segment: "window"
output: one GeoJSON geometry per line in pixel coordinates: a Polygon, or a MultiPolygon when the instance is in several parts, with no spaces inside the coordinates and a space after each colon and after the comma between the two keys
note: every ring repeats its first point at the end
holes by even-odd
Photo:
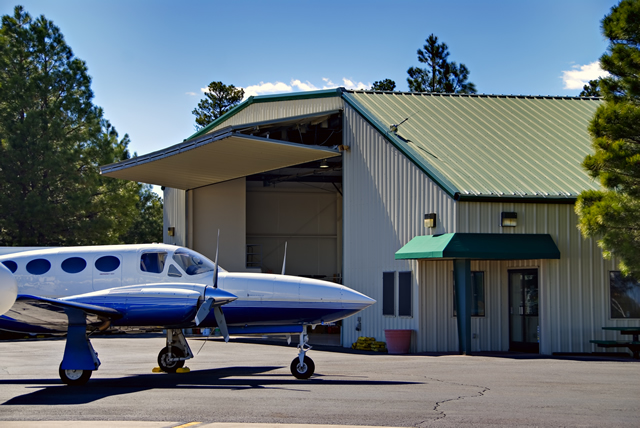
{"type": "Polygon", "coordinates": [[[176,267],[172,264],[169,267],[168,272],[168,276],[173,277],[182,277],[182,275],[176,267]]]}
{"type": "Polygon", "coordinates": [[[141,271],[145,272],[156,273],[162,273],[164,269],[165,263],[167,256],[167,252],[152,252],[148,253],[142,253],[140,261],[140,267],[141,271]]]}
{"type": "Polygon", "coordinates": [[[120,265],[120,261],[117,257],[113,256],[104,256],[97,259],[95,263],[95,268],[102,272],[111,272],[117,269],[120,265]]]}
{"type": "MultiPolygon", "coordinates": [[[[205,273],[214,270],[214,265],[211,261],[196,253],[183,248],[176,250],[173,256],[174,261],[189,275],[193,275],[205,273]]],[[[224,271],[219,267],[218,267],[219,271],[224,271]]]]}
{"type": "Polygon", "coordinates": [[[87,266],[87,262],[83,258],[77,257],[68,258],[62,262],[61,267],[63,271],[71,274],[75,274],[80,272],[84,270],[87,266]]]}
{"type": "Polygon", "coordinates": [[[44,274],[50,270],[52,264],[48,260],[40,258],[41,259],[35,259],[27,263],[26,268],[29,273],[33,275],[40,275],[44,274]]]}
{"type": "Polygon", "coordinates": [[[382,307],[383,315],[388,316],[395,316],[395,272],[383,272],[383,302],[382,307]]]}
{"type": "MultiPolygon", "coordinates": [[[[471,316],[478,317],[485,317],[485,307],[484,284],[484,272],[480,271],[472,271],[471,274],[472,307],[471,316]]],[[[453,313],[454,317],[457,316],[455,286],[455,280],[454,278],[453,301],[453,313]]]]}
{"type": "Polygon", "coordinates": [[[7,261],[3,261],[2,263],[13,273],[15,273],[17,269],[17,263],[13,261],[9,260],[7,261]]]}
{"type": "Polygon", "coordinates": [[[610,271],[610,298],[611,318],[640,318],[640,283],[635,279],[631,277],[625,277],[618,271],[610,271]]]}
{"type": "Polygon", "coordinates": [[[410,271],[405,272],[399,272],[398,274],[399,294],[398,298],[399,304],[399,316],[410,317],[412,316],[412,276],[410,271]]]}

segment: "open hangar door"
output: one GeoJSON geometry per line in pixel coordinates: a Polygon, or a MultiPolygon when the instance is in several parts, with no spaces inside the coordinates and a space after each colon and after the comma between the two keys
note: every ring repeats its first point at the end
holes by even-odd
{"type": "Polygon", "coordinates": [[[255,176],[247,177],[246,212],[247,267],[263,272],[281,273],[286,242],[287,245],[286,266],[286,274],[310,277],[341,283],[342,272],[342,189],[341,158],[334,158],[330,160],[310,163],[255,176]]]}

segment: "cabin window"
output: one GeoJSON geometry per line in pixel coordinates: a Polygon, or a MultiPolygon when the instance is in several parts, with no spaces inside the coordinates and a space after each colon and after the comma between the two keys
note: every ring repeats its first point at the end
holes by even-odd
{"type": "Polygon", "coordinates": [[[48,260],[40,258],[41,259],[37,259],[31,260],[28,264],[27,262],[26,268],[29,273],[33,275],[41,275],[46,273],[51,269],[51,264],[48,260]]]}
{"type": "Polygon", "coordinates": [[[142,253],[140,261],[140,267],[141,271],[145,272],[156,273],[162,273],[164,269],[165,263],[167,256],[167,252],[152,252],[148,253],[142,253]]]}
{"type": "Polygon", "coordinates": [[[395,316],[395,272],[383,272],[383,302],[382,307],[383,315],[388,316],[395,316]]]}
{"type": "Polygon", "coordinates": [[[633,318],[640,318],[640,283],[635,278],[629,277],[625,277],[618,271],[610,271],[610,307],[612,319],[633,318]]]}
{"type": "Polygon", "coordinates": [[[168,272],[168,276],[173,277],[182,277],[182,275],[178,269],[173,265],[171,264],[169,267],[168,272]]]}
{"type": "Polygon", "coordinates": [[[17,267],[18,267],[16,262],[9,260],[1,262],[13,273],[14,273],[17,271],[17,267]]]}
{"type": "Polygon", "coordinates": [[[399,272],[398,275],[398,312],[399,316],[404,317],[412,317],[412,278],[411,271],[406,271],[404,272],[399,272]]]}
{"type": "Polygon", "coordinates": [[[214,270],[214,265],[207,259],[205,259],[196,253],[183,248],[176,250],[173,256],[174,261],[189,275],[193,275],[205,273],[214,270]]]}
{"type": "Polygon", "coordinates": [[[111,272],[117,269],[120,265],[120,261],[117,257],[113,256],[102,256],[96,260],[95,265],[96,269],[102,272],[111,272]]]}
{"type": "Polygon", "coordinates": [[[63,261],[61,265],[62,270],[67,273],[74,274],[81,272],[86,268],[87,262],[83,258],[77,257],[71,257],[63,261]]]}
{"type": "MultiPolygon", "coordinates": [[[[472,271],[471,274],[472,307],[471,316],[476,317],[484,317],[485,315],[484,274],[484,271],[472,271]]],[[[454,279],[453,296],[453,316],[457,317],[455,287],[455,281],[454,279]]]]}

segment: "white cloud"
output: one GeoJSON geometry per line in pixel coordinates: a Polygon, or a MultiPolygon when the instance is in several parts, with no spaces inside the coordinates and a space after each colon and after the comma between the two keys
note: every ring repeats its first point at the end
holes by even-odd
{"type": "Polygon", "coordinates": [[[261,82],[255,85],[251,85],[244,88],[245,99],[253,95],[263,95],[270,94],[291,92],[293,90],[292,86],[285,83],[276,81],[275,83],[267,82],[261,82]]]}
{"type": "Polygon", "coordinates": [[[565,89],[575,90],[582,89],[590,80],[594,80],[600,77],[605,77],[609,75],[609,73],[601,69],[598,60],[589,64],[583,65],[576,65],[572,67],[572,70],[562,71],[562,77],[564,86],[562,87],[565,89]]]}
{"type": "Polygon", "coordinates": [[[347,89],[363,90],[371,88],[371,84],[365,84],[361,82],[354,82],[346,78],[343,78],[344,87],[347,89]]]}
{"type": "MultiPolygon", "coordinates": [[[[299,79],[292,79],[289,84],[282,82],[261,82],[255,85],[250,85],[243,88],[245,92],[245,99],[251,96],[296,92],[313,91],[321,89],[331,89],[343,86],[348,89],[366,89],[370,88],[371,84],[365,84],[361,82],[355,82],[346,78],[342,78],[343,85],[338,85],[334,83],[328,78],[322,78],[323,83],[320,85],[316,85],[307,80],[303,81],[299,79]]],[[[202,88],[202,91],[205,92],[207,88],[202,88]]]]}
{"type": "Polygon", "coordinates": [[[196,96],[196,93],[194,92],[187,92],[184,94],[192,96],[196,96]]]}

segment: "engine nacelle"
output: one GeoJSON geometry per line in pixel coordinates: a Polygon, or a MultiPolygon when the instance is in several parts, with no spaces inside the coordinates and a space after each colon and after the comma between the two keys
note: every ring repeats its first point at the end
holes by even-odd
{"type": "Polygon", "coordinates": [[[15,303],[18,291],[17,281],[12,273],[4,264],[0,263],[0,315],[6,313],[13,305],[15,303]]]}

